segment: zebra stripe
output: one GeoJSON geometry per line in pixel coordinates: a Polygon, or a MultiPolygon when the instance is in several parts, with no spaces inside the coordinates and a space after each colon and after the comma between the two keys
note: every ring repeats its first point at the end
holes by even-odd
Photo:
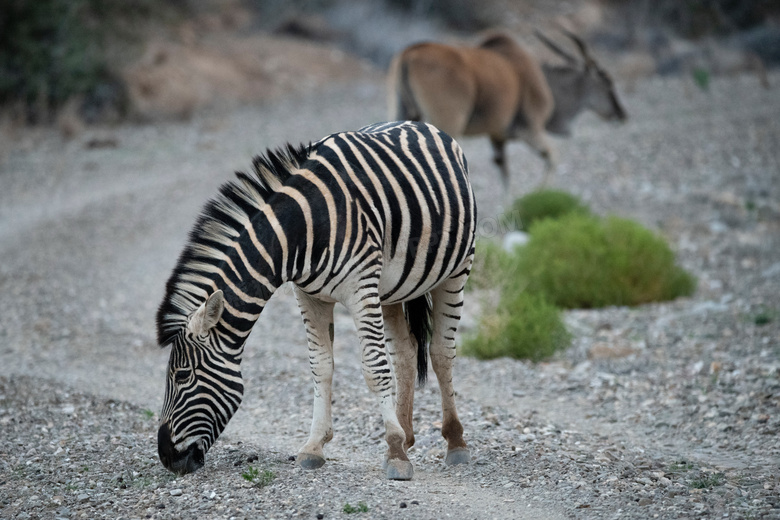
{"type": "MultiPolygon", "coordinates": [[[[172,347],[158,442],[161,460],[175,472],[193,471],[202,465],[203,457],[240,405],[243,388],[240,365],[244,342],[273,292],[286,281],[294,284],[307,335],[315,394],[315,406],[311,437],[297,458],[305,468],[323,463],[322,447],[332,436],[330,412],[333,304],[341,301],[353,315],[362,348],[363,373],[369,387],[378,397],[387,429],[389,476],[396,478],[412,477],[405,451],[413,441],[411,418],[414,372],[423,382],[427,368],[426,337],[432,335],[431,357],[437,377],[451,386],[451,362],[454,357],[454,336],[462,303],[462,289],[473,259],[476,206],[467,175],[467,161],[456,142],[430,125],[405,122],[373,124],[360,130],[330,135],[314,144],[267,153],[253,161],[255,176],[237,172],[237,180],[223,185],[217,197],[206,205],[168,282],[157,320],[159,344],[172,347]],[[393,309],[408,303],[405,319],[393,309]],[[395,407],[409,418],[400,420],[395,407]],[[437,287],[448,288],[440,298],[437,287]]],[[[456,413],[443,394],[444,423],[460,425],[456,413]]],[[[448,448],[463,450],[462,429],[455,428],[448,448]]]]}

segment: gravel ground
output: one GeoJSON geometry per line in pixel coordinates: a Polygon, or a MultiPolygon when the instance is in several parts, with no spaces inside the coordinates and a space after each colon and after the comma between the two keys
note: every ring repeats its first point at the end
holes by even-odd
{"type": "MultiPolygon", "coordinates": [[[[286,287],[275,294],[248,343],[244,365],[246,400],[198,473],[177,478],[157,461],[155,436],[168,354],[155,346],[153,319],[166,280],[200,206],[235,169],[246,169],[252,154],[288,141],[306,141],[385,118],[383,85],[373,80],[227,115],[203,115],[187,123],[93,129],[67,143],[51,130],[22,131],[7,141],[0,174],[0,518],[609,518],[780,518],[780,104],[776,90],[762,90],[753,76],[714,80],[705,94],[684,80],[648,80],[624,97],[632,119],[620,127],[581,117],[573,139],[558,142],[562,163],[552,183],[584,198],[598,213],[634,218],[667,236],[681,263],[700,279],[693,298],[635,308],[570,311],[565,316],[575,339],[571,349],[540,365],[504,359],[486,362],[460,357],[455,370],[459,409],[474,459],[471,465],[444,469],[436,378],[418,393],[415,416],[418,443],[410,452],[417,473],[411,482],[386,482],[381,471],[382,426],[378,408],[362,381],[352,320],[341,310],[336,318],[335,438],[326,448],[328,462],[320,471],[301,471],[288,459],[307,437],[312,403],[304,335],[292,292],[286,287]]],[[[484,138],[464,141],[481,214],[480,235],[496,234],[495,218],[504,199],[484,138]]],[[[543,164],[519,143],[509,147],[513,197],[531,190],[541,179],[543,164]]],[[[474,328],[484,295],[469,294],[463,331],[474,328]]]]}

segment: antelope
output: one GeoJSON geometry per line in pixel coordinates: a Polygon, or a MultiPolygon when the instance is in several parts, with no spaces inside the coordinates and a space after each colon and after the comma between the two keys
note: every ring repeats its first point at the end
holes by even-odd
{"type": "Polygon", "coordinates": [[[605,120],[625,120],[627,115],[617,96],[612,80],[591,55],[584,41],[572,33],[564,31],[580,51],[581,61],[537,31],[537,37],[567,64],[556,66],[540,63],[510,37],[502,33],[491,34],[476,47],[459,47],[431,42],[419,43],[406,48],[393,58],[388,76],[390,118],[428,121],[453,137],[488,134],[492,145],[494,163],[499,167],[504,188],[508,188],[509,174],[504,151],[506,142],[511,139],[523,140],[545,160],[546,166],[541,185],[545,185],[556,164],[556,154],[547,134],[569,136],[571,123],[581,111],[589,108],[605,120]]]}

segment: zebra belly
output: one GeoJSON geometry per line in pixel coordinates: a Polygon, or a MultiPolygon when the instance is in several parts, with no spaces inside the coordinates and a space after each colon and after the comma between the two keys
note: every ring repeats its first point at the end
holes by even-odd
{"type": "MultiPolygon", "coordinates": [[[[440,264],[434,264],[429,273],[425,271],[425,255],[415,259],[411,267],[407,267],[406,254],[404,252],[384,262],[381,269],[378,288],[382,305],[388,305],[412,300],[429,292],[446,279],[462,265],[465,259],[460,257],[455,264],[452,257],[443,263],[448,264],[444,267],[440,264]]],[[[335,286],[328,284],[317,290],[298,285],[299,289],[316,298],[326,302],[338,302],[345,303],[355,294],[363,276],[363,272],[355,271],[335,286]]],[[[384,258],[389,258],[389,251],[385,251],[384,258]]],[[[428,253],[436,255],[436,248],[428,253]]]]}

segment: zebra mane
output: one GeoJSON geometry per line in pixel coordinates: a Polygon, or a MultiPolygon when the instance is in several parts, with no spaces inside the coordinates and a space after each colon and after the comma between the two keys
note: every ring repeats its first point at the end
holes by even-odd
{"type": "Polygon", "coordinates": [[[233,241],[276,191],[287,182],[293,171],[301,166],[310,153],[312,146],[300,145],[296,147],[288,144],[283,148],[273,151],[269,149],[264,156],[255,156],[252,161],[253,176],[242,171],[236,172],[236,180],[225,182],[215,197],[206,203],[189,234],[189,238],[166,285],[166,294],[158,309],[156,322],[158,343],[161,347],[166,346],[186,323],[187,317],[199,307],[212,292],[210,285],[212,277],[204,265],[218,263],[226,257],[233,241]]]}

